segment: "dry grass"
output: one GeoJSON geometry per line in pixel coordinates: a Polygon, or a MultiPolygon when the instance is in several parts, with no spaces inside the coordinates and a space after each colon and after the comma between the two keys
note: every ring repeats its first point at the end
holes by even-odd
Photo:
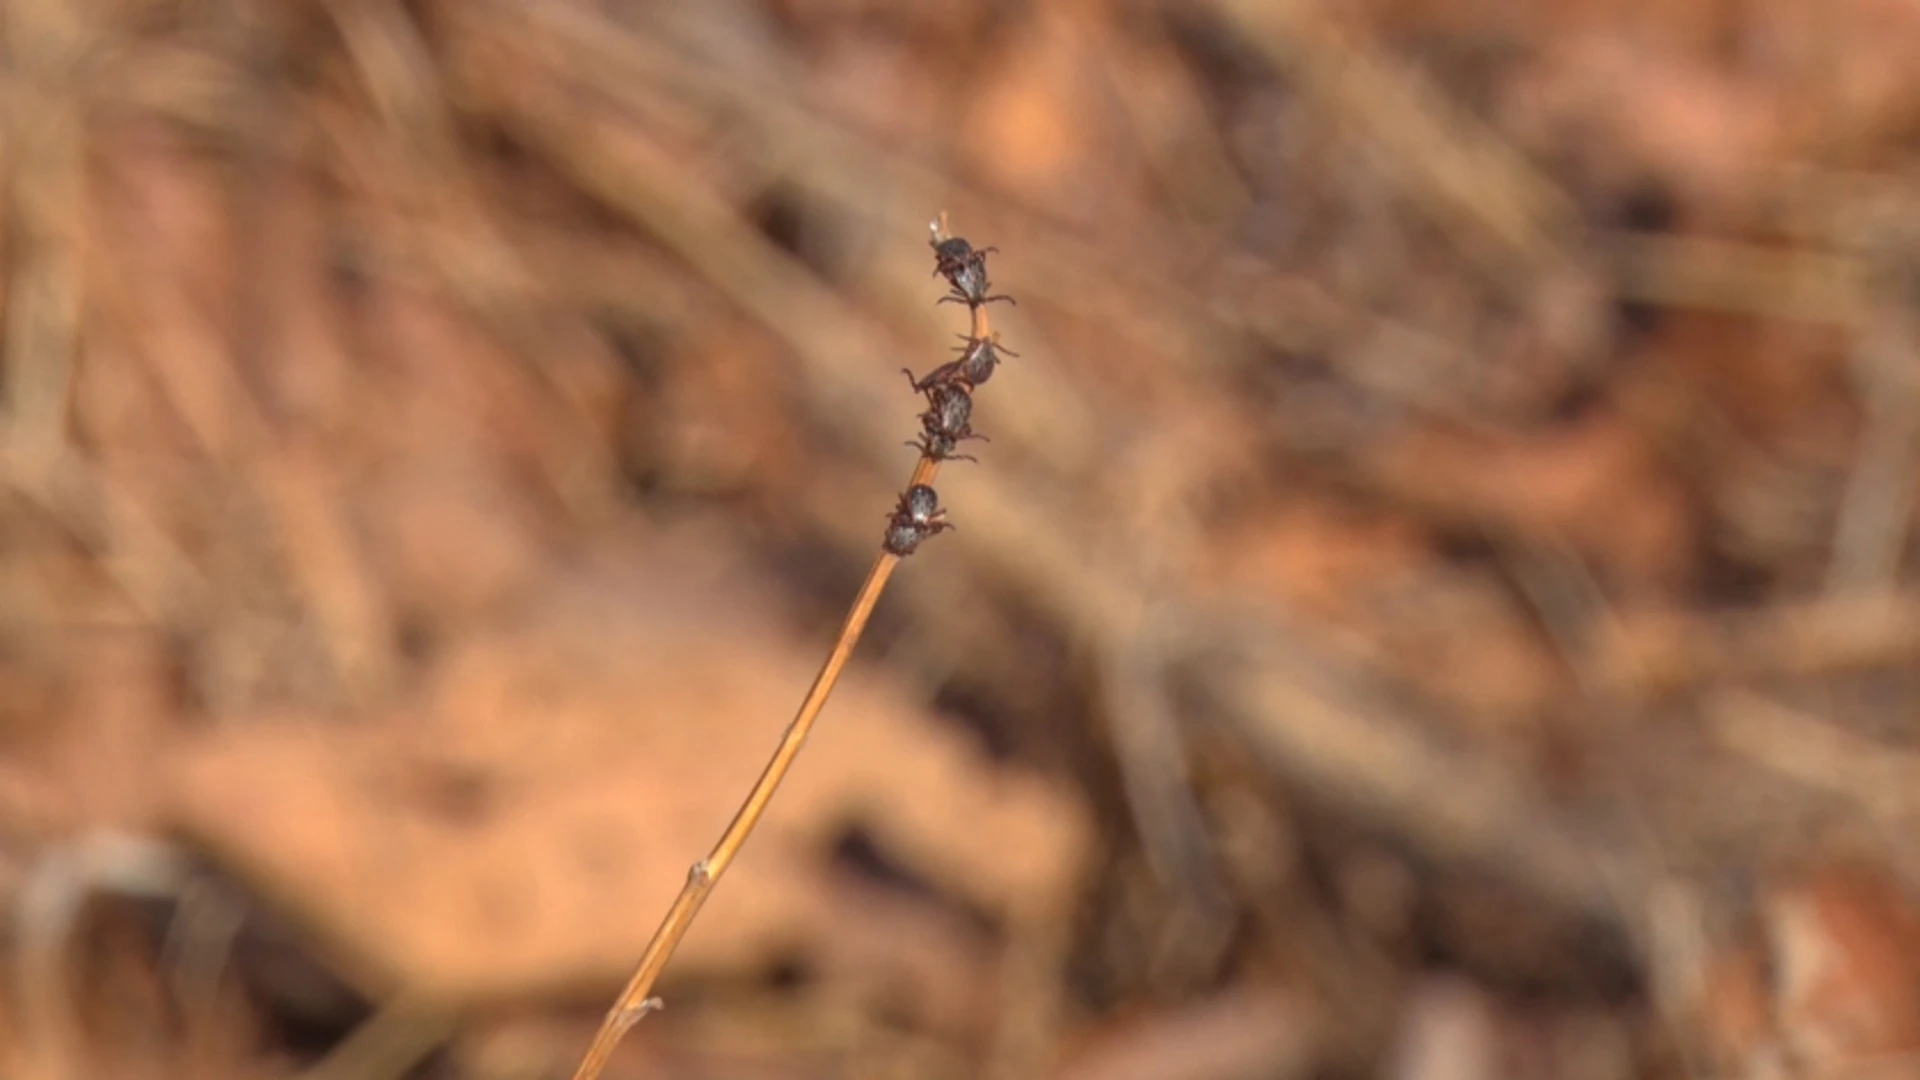
{"type": "Polygon", "coordinates": [[[677,1008],[630,1038],[607,1070],[1214,1076],[1277,1053],[1288,1071],[1428,1076],[1447,1045],[1485,1075],[1754,1075],[1783,1061],[1812,1074],[1920,1050],[1904,899],[1915,686],[1912,122],[1920,25],[1901,5],[1413,4],[592,4],[571,0],[11,1],[4,18],[4,423],[0,441],[0,872],[19,969],[0,1036],[11,1076],[391,1074],[559,1075],[677,877],[754,775],[799,657],[838,641],[775,759],[612,1018],[629,1017],[749,828],[759,837],[664,984],[677,1008]],[[911,426],[897,371],[951,346],[915,230],[932,206],[1007,246],[994,269],[1022,301],[998,319],[1021,353],[981,405],[992,465],[942,477],[961,526],[876,603],[893,563],[869,563],[911,426]],[[871,613],[863,705],[836,699],[866,745],[816,743],[779,804],[767,805],[871,613]]]}

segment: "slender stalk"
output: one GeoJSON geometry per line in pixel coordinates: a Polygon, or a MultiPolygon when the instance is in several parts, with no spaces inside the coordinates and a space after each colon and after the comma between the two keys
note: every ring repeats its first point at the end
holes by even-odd
{"type": "Polygon", "coordinates": [[[750,835],[797,755],[846,664],[899,558],[883,551],[870,570],[842,626],[839,637],[764,770],[708,857],[693,866],[681,891],[652,938],[627,985],[606,1016],[574,1075],[575,1080],[590,1080],[598,1076],[619,1040],[634,1023],[660,1003],[649,994],[710,892],[750,835]]]}
{"type": "MultiPolygon", "coordinates": [[[[752,833],[798,754],[852,654],[887,583],[901,557],[883,549],[870,570],[841,626],[838,638],[769,761],[710,854],[691,868],[686,882],[651,939],[628,983],[607,1013],[573,1075],[573,1080],[596,1080],[623,1035],[648,1012],[662,1006],[651,991],[715,885],[752,833]]],[[[931,484],[940,467],[940,459],[924,454],[917,463],[908,485],[931,484]]],[[[973,338],[988,339],[992,330],[983,304],[970,305],[973,338]]],[[[935,228],[936,239],[947,236],[946,215],[942,212],[935,228]]]]}

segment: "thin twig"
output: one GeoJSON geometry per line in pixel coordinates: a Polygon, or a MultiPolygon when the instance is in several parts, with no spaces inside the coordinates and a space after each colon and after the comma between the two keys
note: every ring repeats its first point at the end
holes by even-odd
{"type": "MultiPolygon", "coordinates": [[[[837,640],[767,764],[710,854],[691,868],[688,879],[655,932],[625,988],[608,1011],[573,1076],[573,1080],[596,1080],[624,1033],[648,1013],[662,1007],[660,999],[652,995],[653,988],[707,898],[755,828],[792,765],[846,665],[888,581],[902,556],[884,548],[866,577],[842,625],[837,640]]],[[[907,486],[930,485],[940,468],[940,458],[928,451],[918,461],[907,486]]],[[[984,303],[970,303],[973,340],[991,341],[992,331],[984,303]]],[[[943,212],[935,226],[936,241],[948,237],[946,216],[943,212]]]]}

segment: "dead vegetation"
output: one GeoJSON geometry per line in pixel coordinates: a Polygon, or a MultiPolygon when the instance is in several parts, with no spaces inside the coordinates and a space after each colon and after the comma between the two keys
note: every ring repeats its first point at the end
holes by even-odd
{"type": "Polygon", "coordinates": [[[1920,436],[1920,207],[1909,178],[1920,103],[1920,15],[1892,0],[1717,5],[1057,0],[1027,4],[566,0],[10,0],[4,5],[0,537],[0,910],[7,915],[0,1071],[29,1080],[111,1077],[563,1077],[661,914],[764,761],[878,546],[918,407],[898,376],[955,344],[922,232],[939,208],[993,244],[1010,359],[979,408],[992,463],[941,474],[961,529],[899,573],[806,755],[660,987],[669,1007],[634,1031],[607,1075],[1512,1078],[1920,1076],[1920,863],[1906,838],[1920,806],[1912,510],[1920,436]]]}

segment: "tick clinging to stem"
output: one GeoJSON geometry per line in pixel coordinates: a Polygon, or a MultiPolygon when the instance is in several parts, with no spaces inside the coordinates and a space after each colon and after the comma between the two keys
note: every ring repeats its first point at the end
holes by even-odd
{"type": "Polygon", "coordinates": [[[940,462],[977,459],[956,453],[959,442],[987,439],[972,430],[973,390],[990,378],[1002,352],[997,335],[988,326],[983,307],[994,299],[1013,302],[1010,297],[990,296],[985,257],[995,248],[975,248],[965,239],[945,235],[944,218],[934,224],[931,242],[935,257],[935,276],[945,276],[953,292],[941,300],[963,302],[970,308],[974,333],[962,336],[961,357],[939,366],[922,379],[908,369],[902,369],[914,391],[926,394],[928,409],[920,415],[922,431],[918,439],[907,444],[921,450],[922,463],[888,520],[883,549],[900,558],[912,554],[925,539],[955,527],[947,521],[936,492],[927,482],[940,462]]]}
{"type": "Polygon", "coordinates": [[[928,484],[913,484],[903,493],[895,510],[890,516],[884,546],[888,552],[900,556],[911,554],[924,539],[955,527],[945,519],[946,511],[938,505],[938,493],[928,484]]]}
{"type": "Polygon", "coordinates": [[[925,393],[944,385],[960,385],[970,390],[987,383],[1003,355],[1016,357],[1020,355],[1000,345],[997,333],[977,339],[962,334],[961,356],[936,368],[922,378],[916,378],[909,369],[902,369],[914,390],[925,393]]]}
{"type": "Polygon", "coordinates": [[[905,445],[919,450],[924,459],[935,461],[958,461],[977,462],[978,458],[957,452],[958,440],[950,436],[935,432],[923,432],[917,439],[908,441],[905,445]]]}
{"type": "Polygon", "coordinates": [[[998,333],[990,333],[983,338],[961,337],[964,343],[960,348],[962,355],[955,362],[959,378],[970,386],[976,388],[989,380],[1000,361],[1000,355],[1019,357],[1017,353],[1000,345],[998,333]]]}
{"type": "Polygon", "coordinates": [[[991,294],[991,287],[986,268],[986,256],[998,250],[992,247],[975,249],[964,239],[956,237],[940,238],[937,234],[933,242],[936,260],[935,275],[946,277],[952,292],[938,302],[964,303],[970,308],[976,308],[993,301],[1016,303],[1011,297],[991,294]]]}
{"type": "Polygon", "coordinates": [[[920,441],[908,444],[920,446],[924,455],[943,461],[962,457],[952,452],[958,443],[969,440],[989,441],[986,437],[973,432],[970,425],[972,400],[967,388],[958,384],[945,384],[934,387],[929,394],[930,409],[920,416],[924,427],[920,441]]]}
{"type": "Polygon", "coordinates": [[[985,438],[971,431],[972,393],[990,378],[1002,352],[984,309],[989,302],[1012,299],[991,294],[985,259],[995,248],[975,248],[964,239],[947,235],[944,213],[931,227],[936,276],[945,276],[952,292],[941,300],[967,304],[972,324],[959,358],[942,365],[921,380],[907,373],[915,391],[927,395],[920,439],[912,444],[922,452],[908,484],[888,516],[879,554],[849,611],[834,646],[761,775],[710,854],[697,863],[651,939],[625,989],[611,1007],[574,1074],[574,1080],[596,1080],[619,1040],[634,1023],[661,1005],[651,991],[707,897],[742,848],[798,754],[846,664],[893,570],[928,538],[953,529],[931,483],[943,462],[974,459],[953,452],[959,442],[985,438]]]}
{"type": "Polygon", "coordinates": [[[972,393],[991,378],[1003,355],[1019,355],[1001,345],[998,334],[989,327],[984,307],[994,300],[1014,301],[1009,297],[991,295],[985,257],[997,249],[990,247],[976,248],[962,238],[945,235],[944,221],[935,223],[931,242],[935,257],[934,275],[946,277],[952,292],[941,300],[965,303],[969,307],[973,332],[961,336],[960,356],[931,370],[925,377],[916,377],[910,369],[902,369],[913,389],[927,396],[929,408],[920,418],[924,427],[919,437],[907,444],[921,451],[924,463],[976,459],[956,452],[960,442],[986,439],[971,430],[972,393]]]}

